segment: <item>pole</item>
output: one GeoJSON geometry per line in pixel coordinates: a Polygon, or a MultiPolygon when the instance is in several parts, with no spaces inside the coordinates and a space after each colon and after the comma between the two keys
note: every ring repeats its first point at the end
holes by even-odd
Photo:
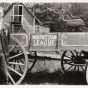
{"type": "Polygon", "coordinates": [[[1,30],[2,32],[3,20],[3,8],[0,7],[0,84],[7,84],[8,76],[7,77],[8,73],[6,59],[8,58],[5,58],[5,55],[3,51],[3,46],[2,43],[3,45],[2,40],[3,37],[1,33],[2,33],[1,30]]]}

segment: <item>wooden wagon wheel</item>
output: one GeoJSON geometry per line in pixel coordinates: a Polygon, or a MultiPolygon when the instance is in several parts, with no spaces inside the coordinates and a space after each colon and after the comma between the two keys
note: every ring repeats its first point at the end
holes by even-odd
{"type": "MultiPolygon", "coordinates": [[[[79,56],[79,53],[77,52],[72,51],[68,50],[69,51],[64,51],[63,55],[62,53],[61,62],[61,69],[63,73],[68,72],[69,72],[72,71],[70,72],[75,71],[85,71],[86,67],[85,62],[82,61],[78,62],[77,60],[79,56]]],[[[79,57],[79,59],[80,59],[80,58],[79,57]]]]}
{"type": "Polygon", "coordinates": [[[88,85],[88,67],[87,65],[86,74],[86,81],[88,85]]]}
{"type": "Polygon", "coordinates": [[[17,39],[12,36],[11,35],[11,39],[10,40],[12,41],[10,41],[8,50],[9,54],[7,59],[7,63],[8,75],[8,82],[12,84],[20,84],[24,78],[27,72],[28,58],[27,54],[26,53],[25,49],[22,45],[17,39]],[[13,42],[13,44],[10,43],[13,42]]]}

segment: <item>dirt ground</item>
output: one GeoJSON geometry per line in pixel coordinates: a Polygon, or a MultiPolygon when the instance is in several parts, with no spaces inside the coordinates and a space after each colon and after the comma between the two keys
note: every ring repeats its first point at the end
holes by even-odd
{"type": "Polygon", "coordinates": [[[46,72],[40,72],[32,73],[28,72],[25,78],[22,83],[22,84],[26,84],[24,85],[28,84],[31,85],[29,84],[35,85],[33,84],[39,85],[43,85],[41,84],[46,85],[86,85],[85,73],[81,72],[71,72],[63,74],[62,73],[61,71],[57,71],[57,72],[50,73],[46,72]]]}
{"type": "Polygon", "coordinates": [[[33,84],[34,85],[35,84],[40,85],[44,84],[45,85],[87,85],[86,81],[85,72],[70,72],[63,74],[61,71],[61,63],[59,59],[59,61],[51,60],[49,61],[45,60],[47,61],[42,61],[38,60],[33,68],[31,72],[28,71],[26,76],[22,83],[23,84],[30,84],[28,85],[33,84]]]}
{"type": "Polygon", "coordinates": [[[31,72],[29,71],[28,71],[26,76],[22,83],[23,84],[30,84],[28,85],[33,84],[34,85],[35,84],[40,85],[44,84],[45,85],[86,85],[87,84],[86,81],[86,77],[85,72],[70,72],[63,74],[61,71],[61,66],[60,61],[56,61],[50,60],[52,61],[45,61],[45,63],[44,65],[44,61],[37,61],[31,72]]]}

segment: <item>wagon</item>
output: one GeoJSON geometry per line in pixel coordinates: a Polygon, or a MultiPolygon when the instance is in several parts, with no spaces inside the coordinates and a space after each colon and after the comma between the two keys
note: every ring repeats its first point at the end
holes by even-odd
{"type": "Polygon", "coordinates": [[[88,50],[88,33],[86,32],[66,32],[48,33],[34,33],[30,34],[22,33],[8,33],[7,37],[6,35],[5,37],[6,32],[5,29],[2,33],[2,43],[4,54],[6,59],[7,67],[8,83],[15,84],[20,84],[23,80],[26,75],[28,69],[30,72],[31,70],[34,66],[37,60],[37,59],[41,58],[42,61],[44,57],[46,59],[52,60],[52,57],[46,56],[39,57],[37,54],[37,52],[53,52],[57,53],[58,51],[58,57],[55,59],[54,57],[53,60],[60,60],[61,62],[61,69],[63,73],[65,73],[71,71],[71,72],[78,71],[86,71],[86,78],[88,82],[87,76],[88,78],[88,70],[86,70],[87,68],[88,50]]]}
{"type": "MultiPolygon", "coordinates": [[[[4,38],[3,36],[2,42],[4,39],[5,44],[3,43],[3,48],[6,59],[8,67],[8,78],[9,76],[8,82],[12,83],[13,84],[20,84],[26,75],[28,68],[30,71],[33,67],[36,61],[39,57],[37,56],[37,52],[55,52],[59,51],[60,58],[59,56],[57,59],[57,60],[61,58],[61,62],[62,72],[65,73],[69,71],[85,71],[87,72],[88,70],[86,70],[87,58],[88,58],[87,54],[88,40],[87,42],[88,37],[88,33],[81,32],[77,33],[72,33],[66,32],[68,33],[58,33],[40,34],[32,34],[30,35],[30,39],[29,43],[28,40],[29,40],[27,35],[23,33],[14,34],[10,34],[10,37],[8,47],[8,51],[6,54],[6,49],[6,43],[4,38]]],[[[46,56],[45,59],[51,59],[51,60],[53,59],[48,57],[50,56],[46,56]]],[[[43,59],[43,56],[40,58],[43,59]]],[[[87,77],[87,74],[86,75],[87,77]]]]}
{"type": "Polygon", "coordinates": [[[20,84],[23,80],[26,75],[28,68],[31,72],[31,70],[34,66],[34,65],[38,59],[44,60],[42,59],[50,60],[54,60],[61,61],[61,70],[63,73],[70,72],[81,71],[86,72],[86,80],[88,81],[87,77],[88,77],[87,63],[88,59],[88,33],[86,32],[68,32],[64,33],[59,32],[57,33],[39,34],[30,34],[28,37],[28,35],[24,33],[10,34],[10,37],[8,47],[9,47],[8,50],[10,51],[6,52],[10,54],[5,54],[7,59],[6,58],[7,62],[8,76],[9,77],[8,81],[13,84],[20,84]],[[58,57],[56,58],[51,57],[47,56],[39,56],[38,57],[37,52],[46,52],[48,53],[53,52],[58,53],[58,57]]]}
{"type": "MultiPolygon", "coordinates": [[[[37,59],[41,59],[41,60],[45,59],[50,60],[60,60],[61,62],[61,71],[64,73],[71,71],[71,72],[78,71],[82,71],[86,72],[86,79],[88,82],[88,72],[87,68],[88,54],[88,33],[86,32],[66,32],[48,33],[26,33],[20,30],[20,32],[17,32],[17,33],[9,31],[9,29],[3,29],[0,34],[1,35],[1,39],[2,51],[3,51],[6,64],[6,67],[7,71],[6,71],[8,78],[8,83],[11,84],[20,84],[24,79],[28,70],[31,71],[35,64],[37,60],[37,59]],[[59,57],[55,58],[48,56],[38,56],[37,53],[40,52],[55,53],[59,55],[57,56],[59,57]]],[[[69,22],[74,24],[72,25],[75,25],[75,22],[73,22],[71,20],[66,24],[68,24],[69,22]]],[[[78,27],[79,26],[82,25],[79,23],[80,24],[76,26],[78,27]]],[[[79,22],[81,21],[79,20],[76,21],[79,22]]],[[[81,23],[83,23],[82,20],[81,23]]],[[[12,22],[11,24],[13,24],[12,22]]]]}

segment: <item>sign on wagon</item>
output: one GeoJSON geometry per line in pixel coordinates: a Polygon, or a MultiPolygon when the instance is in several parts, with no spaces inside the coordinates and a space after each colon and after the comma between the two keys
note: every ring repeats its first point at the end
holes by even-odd
{"type": "Polygon", "coordinates": [[[57,39],[57,35],[55,34],[32,34],[31,39],[31,47],[29,47],[33,50],[38,50],[42,51],[41,50],[45,51],[49,51],[52,50],[50,49],[55,50],[56,46],[57,39]]]}

